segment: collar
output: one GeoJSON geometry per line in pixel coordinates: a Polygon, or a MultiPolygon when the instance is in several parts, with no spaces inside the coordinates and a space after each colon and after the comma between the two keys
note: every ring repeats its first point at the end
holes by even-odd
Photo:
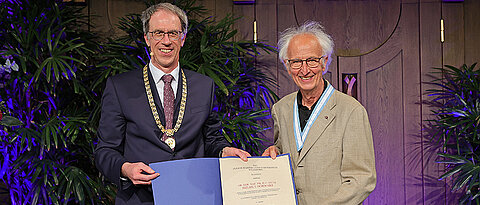
{"type": "MultiPolygon", "coordinates": [[[[304,109],[309,110],[308,107],[304,106],[303,107],[302,100],[302,95],[300,91],[298,91],[297,94],[297,103],[299,106],[299,108],[303,108],[304,109]]],[[[319,95],[322,96],[329,83],[327,80],[323,79],[324,83],[324,86],[321,94],[319,95]]],[[[317,103],[320,98],[321,97],[319,97],[316,102],[312,105],[312,109],[310,110],[314,110],[313,109],[317,103]]]]}
{"type": "MultiPolygon", "coordinates": [[[[160,69],[154,66],[152,62],[150,62],[149,65],[150,71],[152,74],[153,79],[156,84],[160,82],[162,77],[167,73],[164,72],[160,69]]],[[[178,83],[179,75],[179,66],[180,68],[179,63],[176,68],[170,73],[173,77],[173,82],[177,81],[178,83]]]]}

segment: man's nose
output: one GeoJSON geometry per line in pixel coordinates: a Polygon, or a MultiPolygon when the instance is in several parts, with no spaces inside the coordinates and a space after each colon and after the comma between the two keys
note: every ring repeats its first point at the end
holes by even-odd
{"type": "Polygon", "coordinates": [[[167,34],[164,34],[164,36],[161,40],[161,43],[167,45],[171,44],[172,42],[167,34]]]}
{"type": "Polygon", "coordinates": [[[310,69],[306,62],[302,62],[302,66],[300,68],[300,72],[303,74],[307,74],[310,70],[310,69]]]}

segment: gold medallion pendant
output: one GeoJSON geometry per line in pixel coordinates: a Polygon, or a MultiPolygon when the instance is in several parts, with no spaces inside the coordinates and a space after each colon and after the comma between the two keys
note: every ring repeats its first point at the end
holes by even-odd
{"type": "Polygon", "coordinates": [[[168,137],[165,141],[166,144],[173,150],[175,147],[175,139],[171,137],[168,137]]]}

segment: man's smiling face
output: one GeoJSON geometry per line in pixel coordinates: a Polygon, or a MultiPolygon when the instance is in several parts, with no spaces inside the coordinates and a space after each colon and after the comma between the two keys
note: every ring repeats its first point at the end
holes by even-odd
{"type": "MultiPolygon", "coordinates": [[[[162,40],[156,40],[152,37],[152,33],[147,33],[144,37],[147,44],[150,48],[153,55],[151,58],[152,64],[166,73],[169,73],[178,66],[180,50],[184,43],[185,39],[185,34],[180,33],[180,38],[176,40],[170,39],[166,33],[162,40]]],[[[154,13],[151,17],[149,23],[149,32],[160,31],[165,33],[177,31],[178,32],[182,32],[181,22],[177,15],[170,11],[161,9],[154,13]]]]}
{"type": "MultiPolygon", "coordinates": [[[[323,92],[323,80],[322,76],[325,69],[325,62],[329,59],[325,57],[320,60],[320,65],[314,68],[309,67],[305,61],[300,69],[296,69],[288,68],[288,71],[294,81],[300,89],[301,91],[314,92],[323,92]]],[[[287,57],[290,59],[299,59],[318,58],[322,57],[323,53],[322,48],[320,44],[315,36],[311,34],[300,34],[293,37],[290,41],[287,52],[287,57]]],[[[284,62],[288,65],[287,61],[284,62]]]]}

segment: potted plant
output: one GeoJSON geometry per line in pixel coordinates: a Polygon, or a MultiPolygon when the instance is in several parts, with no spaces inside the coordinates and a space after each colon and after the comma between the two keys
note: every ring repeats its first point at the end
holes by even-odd
{"type": "Polygon", "coordinates": [[[11,204],[68,204],[73,203],[86,204],[108,204],[107,197],[113,195],[103,185],[93,162],[92,154],[94,145],[95,131],[89,119],[94,93],[89,90],[87,75],[98,46],[92,33],[87,31],[87,19],[82,15],[81,8],[69,6],[59,0],[32,1],[28,0],[2,1],[0,11],[2,18],[0,25],[0,58],[2,65],[2,77],[0,93],[1,101],[5,102],[2,111],[12,117],[5,117],[0,124],[0,146],[2,167],[1,171],[2,183],[6,186],[11,204]],[[23,123],[10,124],[5,121],[14,122],[12,116],[23,123]]]}
{"type": "Polygon", "coordinates": [[[439,74],[440,78],[436,78],[431,84],[435,86],[435,89],[428,90],[428,94],[434,98],[426,103],[434,107],[432,112],[436,119],[428,120],[430,126],[432,141],[442,146],[443,150],[439,155],[440,159],[438,163],[446,164],[446,172],[439,178],[442,180],[453,176],[453,180],[452,191],[461,190],[465,191],[460,199],[460,203],[470,203],[480,204],[480,193],[479,189],[480,181],[480,165],[478,164],[480,159],[480,69],[475,69],[476,63],[470,66],[463,65],[459,68],[447,65],[443,68],[435,68],[435,73],[439,74]]]}

